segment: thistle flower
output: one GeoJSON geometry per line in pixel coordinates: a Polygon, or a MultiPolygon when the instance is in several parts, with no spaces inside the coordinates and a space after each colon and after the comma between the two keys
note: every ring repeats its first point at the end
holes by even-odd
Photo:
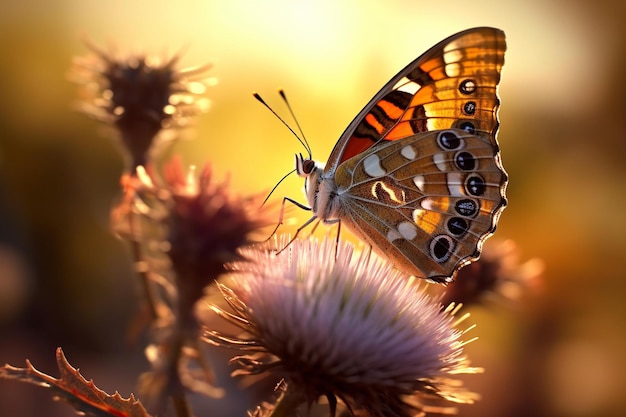
{"type": "MultiPolygon", "coordinates": [[[[232,313],[216,306],[210,307],[219,315],[246,331],[247,337],[238,337],[205,330],[205,340],[213,344],[251,352],[232,359],[240,368],[232,375],[255,374],[270,372],[285,379],[287,387],[274,409],[262,414],[287,415],[301,404],[313,404],[321,397],[327,397],[334,416],[336,400],[340,399],[353,415],[359,409],[374,417],[411,416],[431,408],[425,401],[434,397],[455,402],[472,402],[476,396],[465,391],[451,377],[456,374],[477,372],[463,354],[462,332],[454,328],[459,321],[453,317],[453,307],[442,311],[439,304],[404,275],[370,253],[357,253],[349,243],[341,243],[336,250],[334,239],[319,242],[313,240],[295,241],[278,256],[274,251],[249,249],[241,252],[250,262],[237,264],[232,286],[220,284],[223,295],[232,309],[232,313]]],[[[451,408],[445,407],[437,410],[449,412],[451,408]]]]}
{"type": "Polygon", "coordinates": [[[510,240],[492,242],[484,247],[480,260],[465,267],[459,271],[453,282],[448,285],[442,299],[444,303],[461,303],[465,306],[483,303],[487,301],[505,301],[509,303],[517,301],[525,292],[537,290],[541,285],[541,277],[544,267],[543,262],[536,258],[520,263],[520,256],[518,248],[514,241],[510,240]]]}
{"type": "Polygon", "coordinates": [[[234,196],[229,192],[227,182],[217,183],[213,180],[210,165],[206,165],[197,180],[194,167],[185,175],[179,159],[174,159],[165,169],[164,173],[167,193],[169,194],[169,214],[166,220],[168,249],[167,253],[171,261],[175,276],[179,307],[190,314],[194,303],[203,295],[203,289],[226,271],[225,264],[242,259],[238,250],[255,243],[255,233],[268,224],[268,220],[259,208],[261,202],[258,197],[242,198],[234,196]]]}
{"type": "Polygon", "coordinates": [[[164,231],[161,246],[164,257],[169,260],[169,281],[165,282],[165,303],[172,308],[172,320],[166,322],[154,342],[145,350],[153,370],[141,376],[140,390],[148,405],[155,404],[155,410],[163,411],[164,399],[171,394],[181,396],[185,388],[213,397],[220,397],[225,393],[214,385],[215,379],[208,358],[200,347],[198,322],[195,313],[196,302],[204,295],[204,290],[227,270],[224,264],[243,259],[237,250],[255,243],[255,233],[267,223],[263,211],[258,210],[261,202],[258,197],[242,198],[231,195],[227,182],[217,182],[213,179],[210,165],[206,165],[198,177],[193,166],[187,173],[183,170],[180,159],[176,158],[164,167],[164,181],[152,181],[154,175],[148,175],[142,166],[138,169],[136,179],[143,183],[138,192],[145,200],[156,199],[160,202],[152,209],[164,214],[160,221],[164,231]]]}
{"type": "Polygon", "coordinates": [[[202,76],[209,66],[185,69],[176,69],[180,56],[175,56],[167,61],[142,55],[133,55],[117,59],[92,45],[87,44],[94,54],[83,58],[76,58],[70,74],[74,81],[81,84],[83,98],[81,110],[99,120],[114,126],[118,132],[132,172],[140,165],[145,165],[149,160],[150,154],[163,143],[172,137],[170,128],[187,126],[190,116],[207,110],[209,102],[203,95],[208,84],[215,81],[202,76]]]}

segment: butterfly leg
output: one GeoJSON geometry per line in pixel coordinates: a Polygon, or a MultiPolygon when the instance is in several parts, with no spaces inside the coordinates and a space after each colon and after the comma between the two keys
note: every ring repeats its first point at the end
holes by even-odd
{"type": "Polygon", "coordinates": [[[292,244],[298,236],[300,232],[312,223],[313,221],[318,220],[318,223],[314,226],[313,231],[316,229],[319,223],[319,219],[315,216],[313,216],[297,229],[294,235],[289,241],[283,248],[276,252],[276,254],[279,254],[292,244]]]}
{"type": "MultiPolygon", "coordinates": [[[[335,258],[337,258],[338,249],[340,236],[341,228],[341,220],[339,219],[328,219],[323,221],[325,225],[332,225],[337,224],[337,232],[335,246],[335,258]]],[[[315,229],[313,229],[312,233],[313,233],[315,229]]]]}
{"type": "MultiPolygon", "coordinates": [[[[285,203],[288,202],[304,210],[311,211],[311,208],[288,197],[284,197],[281,204],[281,208],[277,225],[269,236],[264,242],[269,241],[276,233],[280,226],[284,224],[284,219],[285,203]]],[[[313,220],[308,220],[307,225],[312,221],[313,220]]]]}

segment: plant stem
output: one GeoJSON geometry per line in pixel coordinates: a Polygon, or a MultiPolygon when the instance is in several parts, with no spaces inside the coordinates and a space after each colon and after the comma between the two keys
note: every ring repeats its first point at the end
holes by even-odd
{"type": "Polygon", "coordinates": [[[296,415],[296,411],[299,406],[303,403],[302,397],[291,390],[290,391],[288,386],[278,399],[274,407],[268,417],[291,417],[296,415]]]}
{"type": "Polygon", "coordinates": [[[168,357],[169,379],[168,385],[171,387],[170,394],[173,406],[177,417],[193,417],[193,413],[190,408],[185,394],[185,390],[180,380],[180,376],[178,371],[180,358],[182,353],[185,338],[183,333],[178,331],[174,333],[174,337],[168,357]]]}
{"type": "MultiPolygon", "coordinates": [[[[135,220],[131,209],[128,220],[131,238],[130,241],[131,252],[135,269],[140,279],[140,283],[144,294],[144,299],[148,307],[150,317],[153,322],[160,318],[157,305],[157,299],[150,275],[151,274],[148,266],[147,266],[143,256],[140,240],[136,232],[135,220]]],[[[131,204],[134,204],[134,200],[131,204]]]]}
{"type": "Polygon", "coordinates": [[[179,393],[173,393],[171,397],[173,406],[177,417],[193,417],[193,414],[190,408],[186,396],[181,392],[179,393]]]}

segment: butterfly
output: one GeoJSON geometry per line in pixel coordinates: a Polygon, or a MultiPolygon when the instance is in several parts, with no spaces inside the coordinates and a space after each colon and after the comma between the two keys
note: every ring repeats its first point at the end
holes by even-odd
{"type": "Polygon", "coordinates": [[[405,273],[436,282],[450,282],[458,268],[478,259],[484,241],[494,232],[501,213],[506,205],[505,193],[508,177],[502,165],[497,139],[499,98],[497,91],[506,48],[505,35],[500,29],[480,27],[460,32],[440,42],[412,62],[391,79],[370,101],[349,125],[337,142],[326,164],[316,162],[309,156],[296,155],[296,173],[305,179],[305,193],[313,216],[304,226],[318,219],[328,224],[339,222],[405,273]]]}

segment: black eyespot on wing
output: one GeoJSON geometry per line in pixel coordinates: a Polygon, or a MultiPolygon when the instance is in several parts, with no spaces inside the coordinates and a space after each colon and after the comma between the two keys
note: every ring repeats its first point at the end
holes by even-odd
{"type": "Polygon", "coordinates": [[[445,235],[438,235],[433,238],[430,245],[430,249],[431,255],[434,260],[439,263],[443,263],[447,261],[450,257],[454,246],[454,241],[449,236],[445,235]]]}
{"type": "Polygon", "coordinates": [[[476,83],[472,80],[470,79],[466,79],[461,82],[459,86],[459,91],[463,94],[468,95],[474,93],[476,90],[476,83]]]}
{"type": "Polygon", "coordinates": [[[451,150],[458,149],[461,145],[461,140],[454,131],[443,131],[439,133],[437,138],[437,142],[440,147],[445,150],[451,150]]]}
{"type": "Polygon", "coordinates": [[[475,113],[476,109],[476,104],[474,101],[470,101],[466,103],[465,103],[463,107],[463,112],[468,115],[472,115],[475,113]]]}
{"type": "Polygon", "coordinates": [[[470,217],[475,217],[478,213],[480,208],[479,203],[471,199],[462,199],[455,202],[455,210],[458,214],[462,216],[472,218],[470,217]]]}
{"type": "Polygon", "coordinates": [[[451,234],[456,235],[454,236],[460,237],[466,234],[469,229],[469,222],[464,219],[460,217],[450,217],[447,222],[447,227],[451,234]]]}
{"type": "Polygon", "coordinates": [[[459,128],[471,134],[475,134],[476,130],[475,126],[472,122],[468,121],[464,121],[459,124],[459,128]]]}
{"type": "Polygon", "coordinates": [[[486,186],[485,182],[482,177],[477,175],[473,175],[468,177],[466,181],[466,189],[468,193],[474,196],[479,196],[483,195],[486,190],[486,186]]]}
{"type": "Polygon", "coordinates": [[[464,151],[455,154],[455,163],[458,168],[465,171],[473,171],[476,167],[476,161],[474,157],[471,153],[464,151]]]}

